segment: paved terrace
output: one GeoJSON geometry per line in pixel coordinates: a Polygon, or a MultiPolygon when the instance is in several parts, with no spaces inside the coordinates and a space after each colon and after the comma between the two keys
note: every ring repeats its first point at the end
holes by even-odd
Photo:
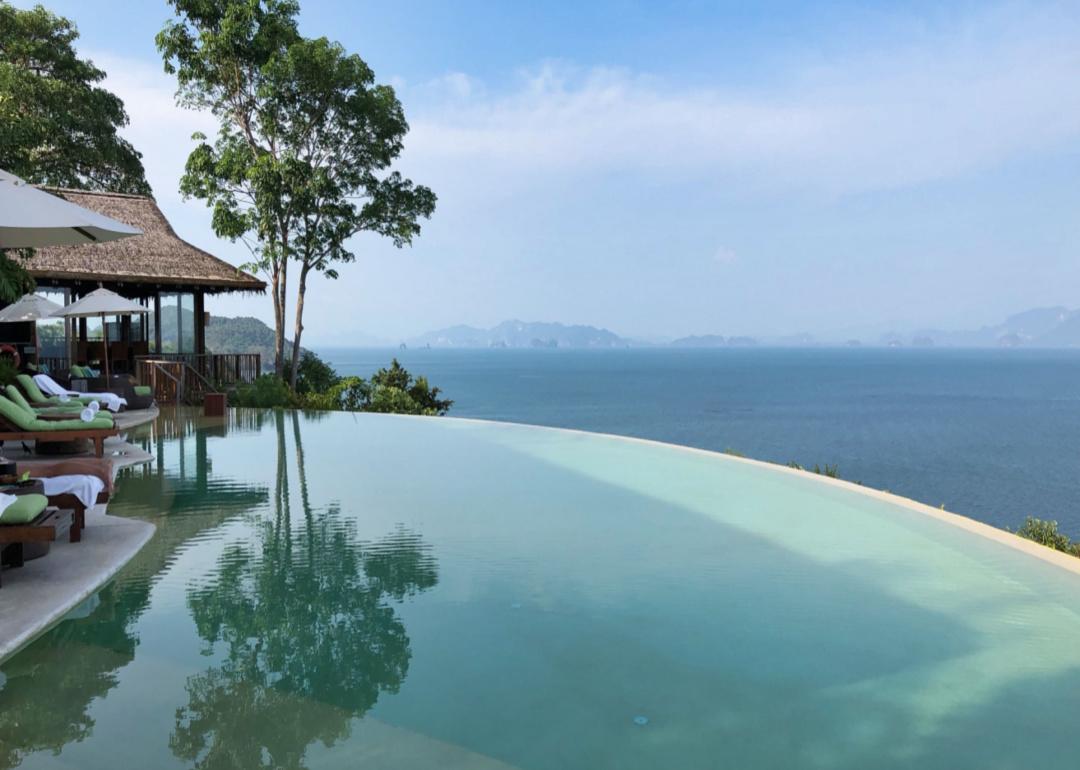
{"type": "MultiPolygon", "coordinates": [[[[152,537],[155,527],[147,521],[108,516],[105,504],[87,510],[81,543],[69,543],[66,538],[52,544],[49,554],[44,557],[27,561],[22,568],[5,570],[0,595],[0,661],[6,658],[59,621],[107,583],[152,537]]],[[[122,434],[105,442],[105,454],[112,460],[114,474],[119,468],[150,461],[154,457],[140,448],[126,442],[122,434]]],[[[123,431],[154,420],[159,414],[156,408],[119,413],[116,418],[117,426],[123,431]]],[[[56,457],[38,458],[10,444],[4,448],[4,456],[18,461],[20,469],[31,469],[34,463],[56,461],[56,457]]]]}

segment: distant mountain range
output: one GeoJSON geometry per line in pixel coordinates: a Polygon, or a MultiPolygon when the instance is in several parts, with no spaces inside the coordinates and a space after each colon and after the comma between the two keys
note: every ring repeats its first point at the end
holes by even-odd
{"type": "Polygon", "coordinates": [[[459,325],[426,333],[407,341],[408,346],[416,347],[501,348],[620,348],[630,347],[636,344],[606,329],[591,326],[541,322],[525,322],[517,320],[507,320],[490,329],[483,329],[465,325],[459,325]]]}
{"type": "Polygon", "coordinates": [[[1011,316],[1001,323],[974,330],[919,329],[912,332],[890,332],[871,339],[822,339],[805,333],[775,337],[725,336],[717,334],[692,335],[665,342],[649,342],[623,337],[607,329],[590,326],[542,322],[506,321],[490,329],[461,325],[430,332],[407,341],[409,346],[477,348],[610,348],[646,347],[710,348],[760,346],[787,347],[835,346],[839,345],[881,347],[1034,347],[1050,348],[1080,347],[1080,309],[1073,310],[1061,306],[1033,309],[1011,316]]]}
{"type": "Polygon", "coordinates": [[[1032,309],[1009,317],[1002,323],[970,331],[920,330],[912,339],[936,345],[952,347],[1022,347],[1059,348],[1080,346],[1080,310],[1071,310],[1062,306],[1032,309]]]}
{"type": "MultiPolygon", "coordinates": [[[[1000,347],[1061,348],[1080,347],[1080,311],[1059,306],[1033,309],[1011,316],[1001,323],[974,330],[923,329],[912,332],[890,332],[873,339],[819,339],[807,334],[774,337],[724,336],[717,334],[692,335],[666,342],[649,342],[623,337],[607,329],[585,325],[509,320],[489,329],[460,325],[434,331],[406,340],[407,347],[458,348],[515,348],[612,349],[636,347],[717,348],[754,346],[793,347],[819,347],[840,345],[878,347],[1000,347]]],[[[273,361],[273,331],[260,320],[250,317],[233,318],[214,316],[206,331],[208,350],[227,352],[260,352],[266,364],[273,361]]],[[[163,333],[174,333],[175,315],[163,314],[163,333]]]]}

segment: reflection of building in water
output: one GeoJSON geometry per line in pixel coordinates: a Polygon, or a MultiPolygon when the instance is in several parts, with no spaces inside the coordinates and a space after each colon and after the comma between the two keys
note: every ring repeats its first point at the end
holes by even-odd
{"type": "Polygon", "coordinates": [[[34,751],[59,751],[67,744],[93,738],[92,703],[123,683],[122,671],[136,656],[139,620],[150,605],[151,587],[166,574],[187,544],[223,536],[222,525],[242,515],[252,523],[245,531],[233,527],[219,559],[193,583],[187,575],[187,607],[199,636],[217,652],[210,667],[204,657],[188,677],[168,747],[179,759],[203,767],[261,767],[269,756],[273,767],[300,768],[311,742],[334,743],[350,734],[352,720],[368,711],[383,692],[396,692],[408,674],[411,642],[394,603],[437,584],[437,565],[428,547],[417,534],[399,528],[377,542],[360,542],[351,521],[334,505],[318,505],[318,490],[308,489],[299,414],[250,412],[221,424],[204,423],[185,414],[171,415],[139,438],[156,457],[154,464],[122,471],[111,513],[153,517],[158,529],[151,541],[100,596],[100,605],[86,617],[65,621],[3,665],[0,686],[0,768],[15,767],[34,751]],[[222,434],[258,428],[276,438],[276,462],[249,466],[260,477],[256,483],[214,477],[212,453],[230,450],[222,434]]]}

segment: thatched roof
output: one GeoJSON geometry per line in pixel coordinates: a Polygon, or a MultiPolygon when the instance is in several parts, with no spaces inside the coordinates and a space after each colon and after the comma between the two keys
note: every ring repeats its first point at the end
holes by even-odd
{"type": "Polygon", "coordinates": [[[39,283],[62,285],[86,283],[122,286],[136,284],[144,291],[138,292],[133,285],[128,294],[166,290],[189,291],[197,289],[210,293],[227,292],[261,292],[265,290],[265,282],[180,239],[151,197],[126,194],[50,188],[43,188],[74,203],[138,228],[143,234],[110,242],[38,249],[26,266],[30,273],[39,283]]]}

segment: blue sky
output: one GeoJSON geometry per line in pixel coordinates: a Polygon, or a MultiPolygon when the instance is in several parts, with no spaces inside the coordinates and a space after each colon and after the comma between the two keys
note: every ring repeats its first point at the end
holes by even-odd
{"type": "MultiPolygon", "coordinates": [[[[358,262],[343,269],[337,282],[317,281],[307,315],[307,343],[348,344],[371,336],[393,340],[456,322],[488,326],[510,317],[595,324],[641,338],[699,333],[774,335],[807,331],[821,335],[868,337],[890,328],[975,327],[1032,306],[1079,303],[1080,183],[1080,10],[1074,5],[1007,3],[652,3],[357,2],[301,0],[304,33],[335,38],[370,62],[380,79],[396,86],[413,127],[400,168],[440,194],[439,209],[413,248],[400,251],[369,236],[356,239],[358,262]]],[[[176,109],[152,39],[169,12],[164,2],[125,3],[63,0],[46,6],[73,19],[82,31],[81,50],[109,72],[109,86],[124,98],[133,120],[127,134],[142,152],[158,199],[182,236],[237,263],[245,258],[242,248],[215,239],[200,201],[182,201],[175,190],[192,130],[214,130],[207,116],[176,109]]],[[[212,313],[270,316],[269,299],[214,299],[212,313]]]]}

